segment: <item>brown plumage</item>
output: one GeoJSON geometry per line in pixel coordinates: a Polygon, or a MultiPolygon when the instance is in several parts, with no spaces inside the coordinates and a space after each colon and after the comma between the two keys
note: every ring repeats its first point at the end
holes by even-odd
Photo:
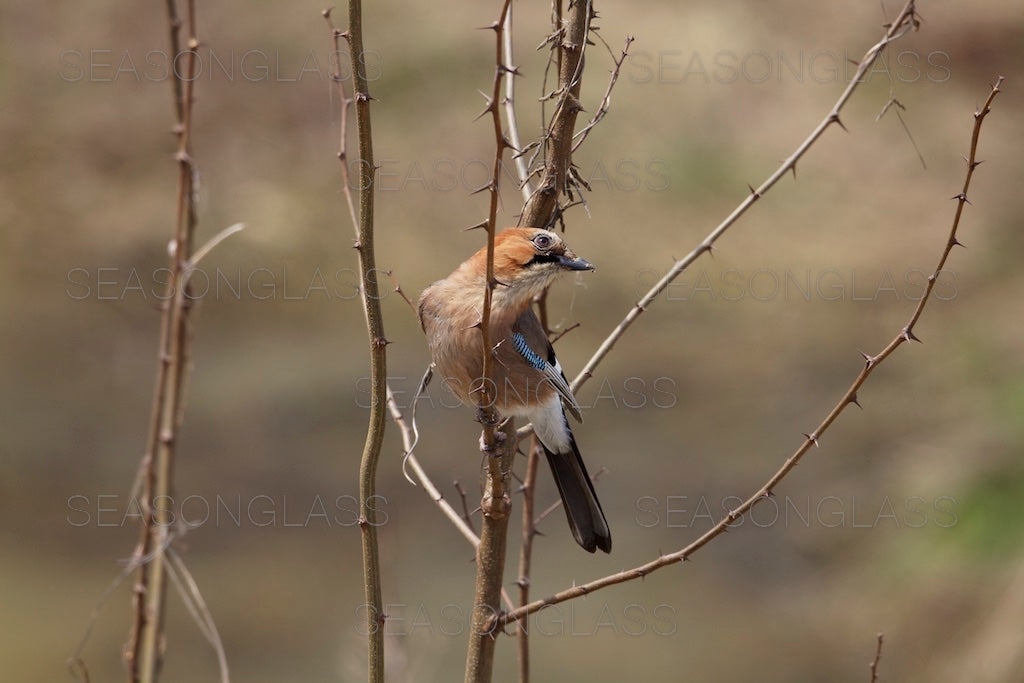
{"type": "MultiPolygon", "coordinates": [[[[490,386],[497,410],[504,415],[530,419],[543,445],[565,507],[570,526],[578,543],[592,553],[597,547],[609,553],[611,546],[610,532],[566,418],[565,408],[579,421],[581,413],[545,333],[530,304],[562,272],[594,269],[589,262],[577,257],[556,233],[534,228],[508,228],[495,237],[494,274],[499,283],[493,292],[490,331],[494,354],[490,386]]],[[[420,322],[427,337],[437,373],[454,394],[466,404],[474,407],[483,366],[482,336],[479,329],[486,272],[486,249],[481,249],[456,269],[449,277],[432,284],[421,295],[419,306],[420,322]]]]}

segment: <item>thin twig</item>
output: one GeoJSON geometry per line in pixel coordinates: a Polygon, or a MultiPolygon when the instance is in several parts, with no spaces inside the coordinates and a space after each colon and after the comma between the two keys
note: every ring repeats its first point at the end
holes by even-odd
{"type": "MultiPolygon", "coordinates": [[[[447,501],[433,483],[413,453],[416,441],[415,430],[408,422],[399,408],[389,387],[388,392],[388,408],[394,421],[400,432],[404,449],[403,455],[406,463],[430,498],[463,536],[475,549],[479,546],[480,540],[470,523],[459,514],[447,501]]],[[[503,589],[501,598],[510,609],[514,607],[514,603],[503,589]]]]}
{"type": "Polygon", "coordinates": [[[354,101],[347,94],[340,71],[340,62],[342,55],[340,40],[347,37],[347,33],[340,30],[334,25],[332,17],[332,8],[321,11],[331,31],[331,35],[333,51],[334,69],[331,76],[336,88],[340,108],[339,145],[337,156],[341,164],[342,184],[342,190],[350,216],[351,223],[358,240],[359,223],[355,203],[351,189],[351,182],[347,149],[348,127],[348,112],[354,101]]]}
{"type": "Polygon", "coordinates": [[[558,333],[551,341],[552,345],[556,343],[563,337],[570,332],[580,327],[581,323],[577,322],[567,327],[558,333]]]}
{"type": "Polygon", "coordinates": [[[418,319],[418,314],[416,306],[406,294],[397,280],[394,276],[393,271],[389,270],[384,272],[390,281],[393,287],[393,291],[403,299],[409,307],[417,321],[418,319]]]}
{"type": "Polygon", "coordinates": [[[883,645],[884,634],[880,632],[877,635],[877,642],[875,654],[873,659],[869,664],[870,676],[869,683],[877,683],[878,678],[877,673],[878,666],[881,658],[883,645]]]}
{"type": "MultiPolygon", "coordinates": [[[[864,80],[864,76],[871,68],[884,48],[904,35],[918,25],[915,9],[915,0],[908,0],[896,19],[889,25],[883,38],[866,52],[849,83],[828,113],[808,136],[757,189],[751,187],[748,195],[701,243],[684,257],[676,261],[660,280],[636,303],[632,306],[623,319],[604,340],[571,384],[574,394],[590,379],[598,366],[628,329],[671,283],[703,254],[711,252],[714,244],[751,206],[765,195],[783,176],[792,171],[795,175],[797,163],[833,123],[843,128],[839,115],[852,94],[864,80]]],[[[532,424],[520,428],[517,434],[518,438],[524,438],[532,433],[532,424]]]]}
{"type": "Polygon", "coordinates": [[[957,233],[963,209],[968,202],[967,194],[974,171],[980,163],[976,158],[978,140],[982,124],[1004,79],[1000,76],[991,90],[985,103],[975,114],[966,174],[962,190],[952,198],[958,200],[951,227],[941,255],[927,282],[925,290],[906,326],[875,356],[864,354],[864,366],[843,396],[815,429],[804,435],[803,443],[761,487],[736,508],[731,510],[713,527],[690,544],[675,552],[663,555],[643,565],[581,585],[575,586],[507,613],[497,615],[490,624],[492,631],[511,622],[519,620],[545,607],[588,594],[603,588],[636,579],[640,579],[661,568],[688,560],[695,553],[724,532],[759,502],[772,496],[775,488],[796,466],[811,447],[817,447],[821,437],[847,406],[858,403],[857,392],[876,368],[903,343],[913,340],[918,341],[913,330],[931,296],[935,283],[944,267],[950,251],[959,244],[957,233]]]}
{"type": "Polygon", "coordinates": [[[467,495],[460,482],[456,479],[453,483],[454,487],[459,495],[463,511],[462,517],[465,522],[474,532],[470,508],[469,508],[467,495]]]}
{"type": "Polygon", "coordinates": [[[173,549],[168,549],[168,573],[178,590],[188,611],[215,651],[218,662],[221,683],[229,683],[230,678],[226,653],[220,635],[207,604],[204,599],[194,578],[182,559],[173,549]]]}
{"type": "Polygon", "coordinates": [[[573,136],[574,140],[571,152],[574,152],[584,143],[590,132],[606,115],[610,108],[612,91],[618,79],[622,66],[628,55],[630,46],[634,40],[634,36],[626,35],[625,43],[618,58],[613,58],[614,66],[604,95],[597,111],[588,123],[573,136]]]}

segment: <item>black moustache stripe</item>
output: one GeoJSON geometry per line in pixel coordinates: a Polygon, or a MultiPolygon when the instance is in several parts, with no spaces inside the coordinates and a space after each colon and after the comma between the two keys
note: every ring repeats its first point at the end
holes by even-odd
{"type": "Polygon", "coordinates": [[[550,253],[546,253],[544,254],[536,254],[531,260],[525,264],[528,267],[535,264],[546,263],[558,263],[561,257],[562,256],[550,253]]]}

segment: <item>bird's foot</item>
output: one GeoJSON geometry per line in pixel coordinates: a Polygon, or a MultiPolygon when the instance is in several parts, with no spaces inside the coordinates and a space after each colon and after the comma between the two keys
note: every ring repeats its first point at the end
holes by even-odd
{"type": "Polygon", "coordinates": [[[505,433],[500,431],[494,431],[494,444],[489,446],[486,441],[485,437],[485,433],[482,432],[479,441],[480,451],[490,457],[495,457],[499,455],[500,445],[505,441],[507,437],[505,433]]]}

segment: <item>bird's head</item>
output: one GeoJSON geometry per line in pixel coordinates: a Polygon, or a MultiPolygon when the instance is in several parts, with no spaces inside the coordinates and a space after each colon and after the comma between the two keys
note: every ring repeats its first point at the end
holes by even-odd
{"type": "MultiPolygon", "coordinates": [[[[496,236],[494,250],[494,274],[499,283],[496,292],[503,292],[518,301],[525,299],[529,300],[538,295],[560,274],[570,271],[595,270],[592,264],[576,255],[556,233],[539,228],[507,228],[496,236]]],[[[482,249],[476,256],[486,263],[486,249],[482,249]]]]}

